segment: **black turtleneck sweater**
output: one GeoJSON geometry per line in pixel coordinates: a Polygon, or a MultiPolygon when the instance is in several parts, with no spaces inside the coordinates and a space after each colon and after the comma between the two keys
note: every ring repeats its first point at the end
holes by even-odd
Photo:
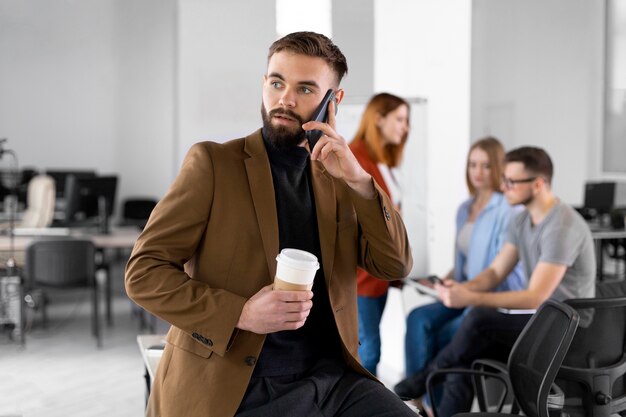
{"type": "Polygon", "coordinates": [[[259,377],[286,375],[304,372],[321,358],[337,358],[341,356],[339,338],[330,304],[322,266],[322,261],[313,192],[310,177],[310,160],[308,151],[301,147],[277,150],[263,136],[271,168],[276,201],[280,251],[284,248],[294,248],[307,251],[316,255],[321,266],[316,274],[313,289],[313,306],[304,326],[295,331],[284,331],[268,334],[252,376],[259,377]]]}

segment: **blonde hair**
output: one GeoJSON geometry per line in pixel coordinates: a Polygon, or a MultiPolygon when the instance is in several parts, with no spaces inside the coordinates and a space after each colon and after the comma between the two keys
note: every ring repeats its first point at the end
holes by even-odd
{"type": "Polygon", "coordinates": [[[410,113],[410,107],[407,101],[397,96],[387,93],[381,93],[374,96],[367,105],[356,134],[352,142],[364,141],[371,158],[376,162],[381,162],[391,167],[397,166],[401,160],[405,143],[408,137],[408,128],[399,145],[385,144],[377,122],[377,116],[384,117],[404,104],[410,113]]]}
{"type": "Polygon", "coordinates": [[[469,160],[471,152],[475,149],[482,149],[487,155],[489,160],[491,177],[491,185],[492,191],[500,191],[500,188],[503,172],[505,154],[504,149],[499,140],[494,137],[489,136],[478,140],[472,144],[467,154],[466,169],[466,183],[470,194],[475,196],[476,190],[471,182],[469,174],[469,160]]]}

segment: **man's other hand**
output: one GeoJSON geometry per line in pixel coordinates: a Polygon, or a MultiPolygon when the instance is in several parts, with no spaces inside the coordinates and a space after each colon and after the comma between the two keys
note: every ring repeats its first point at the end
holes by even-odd
{"type": "Polygon", "coordinates": [[[445,280],[444,285],[438,284],[434,286],[438,293],[440,299],[445,306],[451,308],[462,308],[471,304],[473,292],[467,289],[464,285],[452,280],[445,280]]]}

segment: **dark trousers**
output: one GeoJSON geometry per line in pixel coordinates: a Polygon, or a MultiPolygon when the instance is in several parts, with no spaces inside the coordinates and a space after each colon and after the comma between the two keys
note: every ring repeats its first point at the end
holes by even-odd
{"type": "Polygon", "coordinates": [[[252,378],[242,402],[236,414],[239,417],[293,416],[328,417],[332,416],[355,417],[379,416],[384,417],[407,416],[415,417],[415,413],[408,408],[394,393],[381,384],[354,371],[341,362],[321,359],[312,369],[302,374],[273,377],[258,377],[252,378]]]}
{"type": "MultiPolygon", "coordinates": [[[[456,368],[470,368],[473,361],[477,359],[493,359],[505,362],[515,342],[532,315],[520,314],[505,314],[489,308],[473,308],[465,317],[450,343],[443,349],[439,353],[422,372],[424,382],[429,373],[437,369],[456,368]]],[[[460,412],[465,412],[471,409],[473,398],[473,390],[470,378],[451,375],[446,378],[441,399],[437,408],[440,417],[448,417],[460,412]]]]}

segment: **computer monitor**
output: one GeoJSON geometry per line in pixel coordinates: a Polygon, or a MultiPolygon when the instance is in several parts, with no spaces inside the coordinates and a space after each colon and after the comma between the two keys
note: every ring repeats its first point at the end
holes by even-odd
{"type": "Polygon", "coordinates": [[[46,169],[45,174],[50,176],[55,180],[56,196],[57,199],[65,199],[65,190],[68,176],[72,175],[79,178],[92,178],[96,177],[96,172],[92,170],[66,170],[46,169]]]}
{"type": "Polygon", "coordinates": [[[66,193],[65,221],[68,226],[76,226],[93,224],[94,223],[99,225],[103,232],[108,232],[108,220],[113,213],[118,179],[117,176],[107,176],[88,178],[83,178],[73,175],[67,176],[65,195],[66,193]]]}
{"type": "Polygon", "coordinates": [[[608,214],[614,206],[615,202],[615,190],[616,182],[587,182],[585,185],[584,206],[585,208],[594,210],[598,214],[608,214]]]}

